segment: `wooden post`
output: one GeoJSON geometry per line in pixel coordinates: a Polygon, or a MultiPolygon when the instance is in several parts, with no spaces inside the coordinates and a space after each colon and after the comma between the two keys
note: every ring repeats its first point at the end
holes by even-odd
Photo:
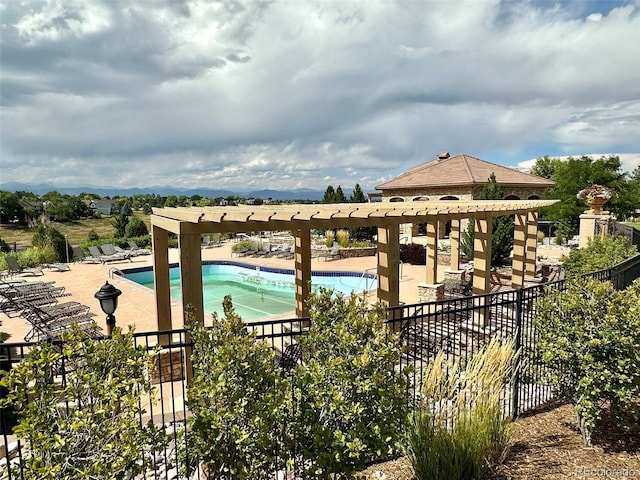
{"type": "Polygon", "coordinates": [[[378,263],[377,267],[378,279],[378,290],[377,292],[378,300],[387,306],[395,306],[399,305],[399,224],[395,224],[385,227],[378,227],[378,263]]]}
{"type": "Polygon", "coordinates": [[[438,247],[438,220],[437,219],[429,219],[426,224],[427,237],[426,242],[426,276],[425,280],[426,284],[432,285],[437,283],[437,273],[438,267],[437,263],[438,247]]]}
{"type": "Polygon", "coordinates": [[[460,219],[451,219],[450,246],[450,253],[451,257],[450,266],[450,270],[459,270],[460,266],[460,219]]]}
{"type": "Polygon", "coordinates": [[[187,313],[190,309],[193,313],[195,321],[202,325],[204,324],[203,286],[202,277],[201,242],[199,234],[179,234],[180,258],[180,269],[182,296],[183,314],[183,325],[187,325],[185,321],[187,313]]]}
{"type": "Polygon", "coordinates": [[[520,287],[524,285],[525,267],[525,260],[528,228],[527,215],[526,213],[520,213],[515,215],[514,234],[514,244],[512,270],[512,287],[520,287]]]}
{"type": "Polygon", "coordinates": [[[537,248],[538,212],[534,210],[527,213],[527,230],[526,243],[525,266],[525,277],[530,278],[534,277],[536,272],[537,248]]]}
{"type": "Polygon", "coordinates": [[[294,232],[295,244],[295,306],[296,317],[300,318],[308,316],[308,307],[307,303],[310,292],[310,285],[312,272],[311,267],[311,238],[310,229],[298,229],[294,232]]]}
{"type": "MultiPolygon", "coordinates": [[[[492,225],[492,218],[489,216],[475,219],[474,248],[474,267],[473,290],[474,295],[478,295],[490,292],[491,283],[490,279],[491,273],[491,247],[492,225]]],[[[486,327],[490,320],[489,309],[485,307],[486,301],[486,297],[482,297],[474,299],[474,306],[479,308],[474,309],[474,324],[479,327],[486,327]]]]}
{"type": "MultiPolygon", "coordinates": [[[[156,302],[156,307],[157,329],[160,331],[172,329],[171,307],[170,280],[168,250],[168,232],[160,227],[153,225],[152,230],[153,259],[154,263],[153,271],[156,302]]],[[[159,341],[162,345],[166,345],[170,342],[166,335],[162,335],[159,341]]]]}

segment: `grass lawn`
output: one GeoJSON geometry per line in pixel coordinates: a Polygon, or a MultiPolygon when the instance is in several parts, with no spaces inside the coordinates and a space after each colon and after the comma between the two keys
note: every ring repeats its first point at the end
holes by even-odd
{"type": "MultiPolygon", "coordinates": [[[[77,245],[87,240],[88,231],[94,230],[101,238],[113,236],[115,230],[111,223],[113,217],[104,217],[97,219],[90,219],[82,220],[70,223],[63,223],[53,222],[49,225],[68,237],[69,244],[73,245],[77,245]]],[[[2,225],[0,228],[0,237],[12,247],[14,242],[19,247],[30,247],[32,243],[32,239],[35,229],[30,229],[23,227],[17,227],[13,225],[2,225]]],[[[149,216],[139,212],[134,212],[134,216],[141,218],[146,223],[149,230],[151,229],[149,216]]]]}

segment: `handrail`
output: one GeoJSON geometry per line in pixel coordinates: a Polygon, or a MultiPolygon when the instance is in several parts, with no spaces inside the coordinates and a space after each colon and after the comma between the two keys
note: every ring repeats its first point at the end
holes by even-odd
{"type": "Polygon", "coordinates": [[[115,277],[112,275],[117,274],[123,277],[125,276],[123,272],[119,269],[115,267],[111,267],[108,272],[108,274],[109,278],[113,279],[115,277]]]}
{"type": "Polygon", "coordinates": [[[369,287],[368,279],[371,278],[368,276],[370,271],[375,271],[376,273],[371,277],[372,281],[377,279],[377,267],[371,267],[364,270],[361,275],[357,286],[356,287],[356,291],[359,291],[359,288],[363,280],[365,280],[365,291],[368,292],[370,288],[369,287]]]}

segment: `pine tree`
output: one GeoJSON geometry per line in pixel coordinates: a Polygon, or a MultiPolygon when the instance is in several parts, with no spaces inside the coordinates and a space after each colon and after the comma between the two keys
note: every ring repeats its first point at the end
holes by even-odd
{"type": "MultiPolygon", "coordinates": [[[[514,221],[512,216],[500,216],[494,218],[492,224],[491,265],[500,265],[508,258],[513,246],[514,221]]],[[[492,173],[479,196],[478,199],[483,200],[499,200],[503,199],[503,192],[500,186],[497,182],[494,173],[492,173]]],[[[461,242],[461,247],[463,251],[469,258],[473,258],[474,244],[475,222],[471,220],[461,242]]]]}

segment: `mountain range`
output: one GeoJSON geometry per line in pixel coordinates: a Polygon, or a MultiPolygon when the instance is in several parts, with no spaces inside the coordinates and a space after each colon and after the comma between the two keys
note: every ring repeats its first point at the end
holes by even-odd
{"type": "MultiPolygon", "coordinates": [[[[189,197],[196,195],[210,198],[235,196],[246,198],[258,198],[265,199],[269,198],[282,201],[290,200],[321,200],[325,192],[311,189],[277,190],[266,189],[251,191],[235,191],[204,188],[184,189],[179,189],[169,186],[159,186],[140,188],[127,188],[87,186],[68,186],[64,187],[45,184],[32,185],[12,182],[0,185],[0,189],[12,192],[21,191],[30,192],[41,195],[51,191],[56,191],[62,194],[77,195],[81,193],[93,193],[103,197],[130,196],[141,194],[157,194],[163,196],[174,195],[178,196],[183,195],[189,197]]],[[[345,196],[351,193],[345,190],[345,196]]]]}

